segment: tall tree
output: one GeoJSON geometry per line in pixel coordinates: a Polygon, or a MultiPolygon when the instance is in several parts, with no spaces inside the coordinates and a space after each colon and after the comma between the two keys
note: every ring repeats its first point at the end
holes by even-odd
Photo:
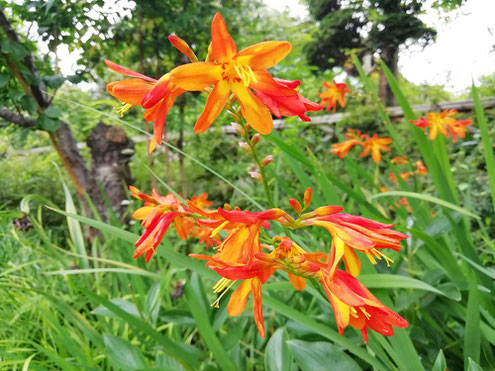
{"type": "MultiPolygon", "coordinates": [[[[395,75],[398,71],[398,57],[399,47],[408,40],[427,45],[436,37],[436,31],[426,25],[418,16],[425,11],[425,2],[421,0],[317,0],[308,2],[310,13],[321,24],[315,36],[315,42],[308,46],[309,59],[311,63],[324,69],[340,66],[344,66],[348,58],[346,52],[353,51],[362,56],[366,53],[377,54],[386,63],[395,75]]],[[[380,84],[380,95],[387,105],[394,105],[394,97],[382,73],[380,84]]],[[[461,4],[463,0],[438,0],[433,5],[445,7],[450,9],[461,4]]]]}

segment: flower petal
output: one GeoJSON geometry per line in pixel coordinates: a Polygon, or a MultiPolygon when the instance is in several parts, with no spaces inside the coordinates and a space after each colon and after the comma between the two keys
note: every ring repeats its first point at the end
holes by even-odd
{"type": "Polygon", "coordinates": [[[204,109],[197,121],[194,129],[196,134],[201,133],[208,129],[223,109],[228,98],[230,91],[229,83],[224,80],[220,80],[216,85],[209,95],[204,109]]]}
{"type": "Polygon", "coordinates": [[[191,61],[191,62],[195,62],[199,61],[195,54],[187,43],[179,37],[175,35],[169,35],[168,38],[171,44],[176,48],[182,53],[188,57],[191,61]]]}
{"type": "Polygon", "coordinates": [[[249,294],[251,293],[251,283],[252,279],[247,279],[241,283],[231,296],[227,308],[229,315],[233,317],[238,315],[242,313],[245,309],[249,294]]]}
{"type": "Polygon", "coordinates": [[[245,86],[241,83],[232,83],[232,90],[239,101],[241,106],[243,116],[250,125],[253,128],[261,134],[267,135],[273,130],[273,119],[268,109],[264,105],[261,100],[257,97],[245,86]]]}
{"type": "Polygon", "coordinates": [[[164,74],[158,81],[155,85],[148,93],[143,99],[141,105],[142,103],[143,108],[148,109],[156,105],[159,101],[167,96],[173,88],[173,84],[170,79],[170,74],[164,74]]]}
{"type": "Polygon", "coordinates": [[[214,59],[218,62],[222,62],[231,59],[235,56],[237,52],[237,48],[235,44],[228,31],[227,27],[223,18],[220,13],[217,12],[214,17],[211,26],[212,52],[214,59]]]}
{"type": "Polygon", "coordinates": [[[126,79],[110,83],[106,85],[107,90],[112,96],[121,101],[133,105],[140,106],[144,96],[152,90],[154,85],[141,79],[126,79]]]}
{"type": "Polygon", "coordinates": [[[270,73],[264,70],[256,71],[254,73],[257,81],[256,84],[251,85],[250,87],[256,90],[258,90],[266,94],[277,96],[297,96],[298,93],[292,88],[287,87],[279,83],[272,77],[270,73]]]}
{"type": "Polygon", "coordinates": [[[177,67],[170,72],[170,78],[176,85],[185,90],[190,91],[201,91],[206,87],[210,86],[220,80],[221,76],[221,66],[212,62],[198,62],[181,65],[177,67]]]}
{"type": "Polygon", "coordinates": [[[109,60],[105,59],[105,63],[110,69],[114,70],[114,71],[127,76],[136,77],[140,78],[147,81],[155,82],[158,81],[154,79],[144,75],[127,69],[109,60]]]}
{"type": "Polygon", "coordinates": [[[241,63],[246,63],[254,70],[263,69],[267,69],[277,64],[288,55],[292,48],[291,44],[286,41],[268,41],[255,44],[242,50],[237,54],[236,59],[241,63]]]}

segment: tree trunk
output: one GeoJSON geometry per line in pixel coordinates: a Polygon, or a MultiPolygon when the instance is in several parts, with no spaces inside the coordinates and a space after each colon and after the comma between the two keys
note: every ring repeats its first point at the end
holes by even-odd
{"type": "MultiPolygon", "coordinates": [[[[387,66],[395,77],[397,77],[398,67],[398,47],[394,46],[390,46],[383,49],[381,53],[381,57],[383,61],[387,66]]],[[[379,94],[382,101],[386,106],[392,106],[396,105],[396,100],[394,95],[388,83],[385,75],[383,70],[380,75],[379,88],[379,94]]]]}
{"type": "Polygon", "coordinates": [[[129,166],[130,159],[134,152],[134,144],[126,135],[123,129],[118,127],[105,125],[102,121],[95,126],[86,141],[91,151],[92,158],[91,167],[91,175],[99,184],[106,195],[114,212],[120,219],[126,210],[126,206],[121,202],[127,199],[126,189],[133,181],[129,166]]]}

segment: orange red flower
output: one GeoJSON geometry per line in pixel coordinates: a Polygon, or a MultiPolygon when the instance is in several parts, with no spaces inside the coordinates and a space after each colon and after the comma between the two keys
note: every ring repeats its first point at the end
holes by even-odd
{"type": "Polygon", "coordinates": [[[326,107],[326,111],[334,110],[331,112],[336,113],[337,103],[344,109],[346,105],[345,96],[346,93],[350,92],[350,91],[345,83],[337,83],[334,81],[331,83],[327,82],[323,82],[323,86],[328,89],[327,90],[317,95],[322,99],[321,104],[326,107]]]}
{"type": "Polygon", "coordinates": [[[344,136],[349,139],[340,143],[332,144],[332,148],[331,153],[340,157],[341,159],[345,157],[350,149],[357,145],[361,146],[364,150],[359,157],[365,157],[371,152],[372,159],[377,163],[381,161],[381,151],[392,151],[387,145],[393,142],[391,138],[379,138],[377,133],[370,137],[366,134],[362,134],[361,131],[356,131],[352,129],[348,129],[347,133],[344,136]]]}
{"type": "Polygon", "coordinates": [[[273,123],[270,110],[276,115],[300,116],[304,119],[308,119],[303,112],[310,110],[319,110],[320,106],[301,97],[294,88],[299,83],[280,80],[276,81],[267,70],[275,65],[285,58],[292,48],[291,43],[284,41],[267,41],[256,44],[239,51],[228,31],[225,22],[220,13],[216,13],[211,24],[211,42],[206,62],[197,62],[177,67],[170,73],[171,81],[182,89],[190,91],[201,91],[213,85],[213,89],[209,94],[206,105],[195,126],[195,133],[201,133],[208,129],[223,109],[232,93],[240,103],[242,115],[250,126],[262,134],[268,134],[272,131],[273,123]]]}
{"type": "Polygon", "coordinates": [[[363,146],[365,141],[369,136],[360,132],[362,131],[357,131],[357,132],[353,129],[348,129],[347,134],[346,132],[345,137],[349,139],[343,142],[332,144],[332,148],[331,153],[335,155],[338,155],[341,159],[345,157],[350,149],[357,145],[363,146]]]}
{"type": "Polygon", "coordinates": [[[439,132],[446,137],[451,136],[454,142],[457,142],[457,137],[465,138],[466,127],[472,124],[473,120],[456,120],[453,116],[459,113],[456,109],[445,110],[440,113],[435,113],[433,112],[427,113],[426,118],[421,117],[417,120],[410,121],[416,126],[424,130],[429,129],[429,139],[434,140],[439,132]]]}
{"type": "Polygon", "coordinates": [[[260,335],[265,336],[262,306],[262,286],[278,269],[287,272],[290,281],[297,290],[305,289],[307,278],[318,279],[323,286],[334,311],[340,334],[349,325],[361,330],[367,342],[367,330],[371,329],[388,336],[393,334],[393,327],[406,327],[407,322],[382,304],[355,278],[360,272],[361,262],[355,251],[363,252],[374,265],[377,259],[385,258],[388,263],[393,261],[382,254],[381,249],[392,249],[397,251],[401,248],[400,241],[408,236],[390,229],[393,225],[381,223],[365,218],[343,213],[341,206],[324,206],[305,213],[311,202],[312,189],[308,188],[304,194],[303,205],[293,198],[289,202],[298,215],[297,220],[281,209],[271,209],[259,212],[244,211],[228,206],[214,210],[206,209],[211,205],[205,193],[184,203],[173,195],[161,196],[153,190],[152,195],[147,195],[132,187],[133,196],[144,201],[145,205],[134,213],[135,218],[142,220],[145,231],[136,244],[135,258],[144,254],[147,262],[172,222],[180,238],[186,238],[194,233],[195,228],[202,228],[203,237],[207,232],[209,239],[216,239],[212,244],[217,252],[211,256],[203,254],[190,254],[191,257],[206,260],[206,266],[219,274],[221,278],[214,287],[214,292],[220,294],[212,305],[218,307],[220,300],[237,281],[241,281],[231,296],[227,308],[230,316],[237,316],[244,311],[249,297],[252,293],[254,319],[260,335]],[[329,253],[307,251],[287,237],[281,236],[270,237],[263,229],[270,228],[270,222],[276,222],[289,229],[297,229],[313,226],[325,227],[333,237],[329,253]],[[347,273],[337,268],[340,261],[344,262],[347,273]]]}
{"type": "MultiPolygon", "coordinates": [[[[190,235],[198,238],[207,245],[215,245],[220,240],[210,235],[213,229],[207,226],[197,223],[197,219],[193,217],[193,213],[189,208],[184,206],[180,200],[173,194],[162,196],[153,188],[151,195],[146,195],[133,186],[129,186],[133,196],[145,202],[144,206],[140,208],[133,213],[133,218],[143,221],[141,224],[146,230],[135,244],[134,258],[138,258],[144,254],[146,262],[148,262],[173,221],[178,236],[182,239],[186,239],[190,235]]],[[[201,208],[212,204],[207,200],[207,194],[205,193],[200,196],[189,201],[188,207],[194,207],[194,210],[201,210],[207,212],[201,208]]]]}
{"type": "MultiPolygon", "coordinates": [[[[127,69],[109,60],[105,60],[106,65],[114,71],[126,76],[135,77],[132,79],[126,79],[107,84],[107,91],[114,97],[125,104],[118,110],[121,115],[133,106],[141,106],[145,109],[144,116],[145,121],[154,122],[153,136],[148,149],[150,153],[162,142],[163,131],[167,114],[177,98],[186,91],[181,89],[171,82],[169,73],[164,75],[158,80],[149,77],[127,69]]],[[[168,38],[176,48],[187,56],[193,61],[197,59],[191,49],[183,40],[176,36],[172,35],[168,38]]]]}
{"type": "Polygon", "coordinates": [[[393,142],[391,138],[379,138],[377,133],[374,136],[366,140],[362,145],[364,149],[360,156],[361,157],[366,157],[371,151],[371,156],[373,160],[377,163],[381,161],[381,151],[392,151],[387,145],[393,142]]]}

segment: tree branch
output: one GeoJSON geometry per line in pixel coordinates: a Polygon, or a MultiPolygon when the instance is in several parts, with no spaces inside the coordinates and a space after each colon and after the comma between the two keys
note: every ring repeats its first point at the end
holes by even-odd
{"type": "Polygon", "coordinates": [[[4,108],[0,108],[0,117],[9,122],[24,128],[28,128],[35,127],[36,125],[36,121],[32,119],[24,117],[23,116],[8,109],[4,108]]]}
{"type": "MultiPolygon", "coordinates": [[[[39,74],[34,62],[32,54],[28,52],[24,58],[23,63],[29,70],[31,74],[32,74],[36,81],[40,81],[38,85],[30,85],[33,96],[36,100],[41,108],[46,108],[49,104],[49,100],[44,92],[46,89],[44,85],[39,78],[39,74]]],[[[7,37],[11,40],[22,45],[22,44],[17,34],[14,30],[9,20],[6,16],[4,12],[4,8],[0,6],[0,26],[4,31],[7,37]]]]}

